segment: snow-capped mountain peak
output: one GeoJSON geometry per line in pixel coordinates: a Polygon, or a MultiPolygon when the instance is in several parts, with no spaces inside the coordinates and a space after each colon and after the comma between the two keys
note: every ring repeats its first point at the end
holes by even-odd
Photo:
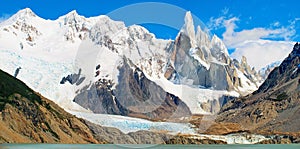
{"type": "Polygon", "coordinates": [[[11,21],[24,21],[35,17],[39,17],[29,8],[24,8],[26,9],[23,9],[19,11],[7,20],[11,21]]]}
{"type": "Polygon", "coordinates": [[[224,55],[229,56],[229,54],[227,48],[224,43],[218,36],[214,35],[213,34],[212,41],[211,40],[213,46],[214,45],[215,47],[219,47],[220,52],[226,54],[224,55]]]}
{"type": "Polygon", "coordinates": [[[58,18],[58,20],[63,20],[65,25],[68,24],[72,24],[86,21],[85,17],[79,15],[76,10],[74,10],[70,12],[65,15],[58,18]]]}
{"type": "Polygon", "coordinates": [[[211,54],[210,53],[211,46],[210,42],[210,38],[209,34],[202,30],[199,24],[197,27],[196,38],[197,42],[198,40],[197,46],[201,48],[205,48],[203,50],[207,52],[208,53],[207,55],[211,54]]]}
{"type": "MultiPolygon", "coordinates": [[[[204,27],[203,29],[199,26],[197,26],[197,32],[195,36],[193,20],[191,13],[187,11],[185,18],[185,23],[180,32],[177,36],[174,42],[174,46],[172,50],[171,61],[172,67],[176,68],[175,69],[176,76],[175,82],[180,82],[181,84],[185,84],[204,87],[205,88],[211,88],[217,90],[234,90],[239,92],[242,94],[246,94],[258,88],[253,81],[246,77],[244,73],[240,71],[233,65],[233,61],[230,57],[227,49],[225,45],[221,39],[215,35],[210,38],[210,35],[204,27]]],[[[166,76],[170,76],[169,74],[166,76]]]]}
{"type": "Polygon", "coordinates": [[[37,16],[30,8],[27,8],[23,9],[17,12],[14,16],[17,17],[15,16],[24,17],[36,17],[37,16]]]}
{"type": "Polygon", "coordinates": [[[76,10],[74,10],[70,11],[68,14],[67,12],[67,16],[72,16],[70,15],[75,16],[79,16],[79,15],[76,10]]]}
{"type": "Polygon", "coordinates": [[[185,23],[181,30],[181,32],[182,32],[187,36],[189,36],[192,47],[193,49],[196,45],[195,30],[194,24],[191,12],[189,10],[188,13],[187,11],[184,19],[185,23]]]}

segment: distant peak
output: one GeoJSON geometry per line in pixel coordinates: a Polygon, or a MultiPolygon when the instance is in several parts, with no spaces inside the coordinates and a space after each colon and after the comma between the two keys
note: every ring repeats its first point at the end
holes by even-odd
{"type": "Polygon", "coordinates": [[[19,10],[16,14],[16,16],[27,17],[36,17],[36,14],[29,8],[24,8],[26,9],[19,10]]]}
{"type": "Polygon", "coordinates": [[[197,32],[198,32],[202,31],[201,27],[198,25],[197,28],[197,32]]]}
{"type": "Polygon", "coordinates": [[[191,12],[189,10],[188,13],[187,11],[184,19],[185,23],[182,29],[182,31],[185,35],[190,37],[191,43],[193,47],[195,45],[194,41],[195,43],[195,31],[194,24],[191,12]]]}
{"type": "Polygon", "coordinates": [[[224,43],[218,36],[214,34],[211,41],[213,45],[217,45],[220,49],[222,51],[226,54],[225,55],[229,56],[229,54],[227,48],[224,43]]]}
{"type": "Polygon", "coordinates": [[[297,41],[296,44],[295,44],[293,49],[299,51],[300,51],[300,45],[297,41]]]}
{"type": "Polygon", "coordinates": [[[85,17],[82,16],[78,14],[76,10],[72,10],[71,12],[67,13],[67,14],[60,17],[58,18],[61,19],[65,22],[63,23],[71,23],[71,24],[75,22],[80,22],[85,20],[85,17]]]}
{"type": "Polygon", "coordinates": [[[62,18],[67,19],[76,19],[76,20],[81,18],[85,18],[84,17],[78,14],[76,10],[73,10],[71,11],[65,15],[61,16],[62,18]]]}
{"type": "Polygon", "coordinates": [[[300,56],[300,44],[297,42],[296,42],[291,53],[291,56],[300,56]]]}
{"type": "Polygon", "coordinates": [[[186,12],[186,13],[184,21],[185,19],[185,26],[183,27],[187,28],[192,27],[193,31],[194,29],[194,25],[192,15],[190,11],[186,12]]]}
{"type": "Polygon", "coordinates": [[[30,8],[26,8],[21,10],[20,10],[15,14],[5,21],[5,22],[12,23],[16,21],[21,21],[30,20],[32,18],[37,18],[37,16],[30,8]]]}
{"type": "Polygon", "coordinates": [[[247,58],[243,55],[241,59],[241,60],[240,64],[246,66],[248,66],[247,58]]]}
{"type": "Polygon", "coordinates": [[[68,16],[78,16],[79,15],[76,10],[72,10],[72,11],[65,15],[68,16]]]}
{"type": "MultiPolygon", "coordinates": [[[[212,42],[214,43],[223,44],[223,42],[215,33],[212,38],[212,42]]],[[[225,46],[225,45],[224,44],[224,46],[225,46]]]]}
{"type": "Polygon", "coordinates": [[[190,11],[187,11],[185,15],[185,20],[192,20],[192,15],[190,11]]]}
{"type": "Polygon", "coordinates": [[[33,11],[29,8],[25,8],[21,10],[18,11],[20,12],[33,13],[33,11]]]}
{"type": "Polygon", "coordinates": [[[247,59],[243,54],[241,61],[245,63],[247,63],[247,59]]]}

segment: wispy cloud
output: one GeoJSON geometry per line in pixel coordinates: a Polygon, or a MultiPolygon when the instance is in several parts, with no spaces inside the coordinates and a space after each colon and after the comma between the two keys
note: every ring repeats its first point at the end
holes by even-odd
{"type": "Polygon", "coordinates": [[[225,8],[221,10],[221,11],[223,15],[227,15],[229,11],[229,9],[230,8],[226,7],[225,8]]]}
{"type": "Polygon", "coordinates": [[[235,49],[235,50],[231,55],[232,57],[240,60],[242,56],[246,56],[250,65],[255,67],[255,68],[259,69],[275,61],[283,60],[292,49],[294,43],[292,41],[296,36],[296,32],[295,25],[300,19],[297,19],[290,21],[288,26],[282,26],[280,22],[276,22],[270,23],[270,27],[259,27],[237,31],[239,21],[242,21],[237,17],[223,15],[217,18],[210,18],[210,21],[208,27],[213,30],[223,28],[225,28],[225,31],[222,35],[223,40],[228,48],[235,49]]]}
{"type": "Polygon", "coordinates": [[[225,7],[225,8],[221,10],[221,14],[220,17],[217,18],[211,17],[208,23],[207,24],[209,29],[211,30],[218,29],[224,27],[224,20],[228,19],[227,18],[227,16],[229,12],[229,8],[225,7]]]}
{"type": "Polygon", "coordinates": [[[222,16],[218,18],[215,18],[211,17],[209,22],[207,24],[209,29],[211,30],[215,30],[220,28],[224,26],[224,20],[227,19],[223,16],[222,16]]]}
{"type": "Polygon", "coordinates": [[[271,24],[275,27],[279,27],[280,26],[280,22],[279,21],[275,21],[275,22],[271,24]]]}

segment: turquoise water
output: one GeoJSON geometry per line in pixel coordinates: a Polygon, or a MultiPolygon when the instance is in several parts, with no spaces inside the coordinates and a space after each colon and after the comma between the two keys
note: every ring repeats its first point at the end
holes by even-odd
{"type": "Polygon", "coordinates": [[[122,145],[112,144],[106,145],[90,144],[86,145],[76,144],[0,144],[0,149],[30,149],[34,148],[51,149],[100,149],[98,148],[105,149],[109,149],[114,148],[112,149],[119,148],[123,149],[130,148],[147,148],[152,149],[150,148],[156,149],[156,148],[161,149],[165,149],[184,148],[193,148],[214,149],[271,149],[300,149],[300,144],[292,144],[286,145],[282,144],[276,145],[266,145],[262,144],[256,145],[122,145]]]}

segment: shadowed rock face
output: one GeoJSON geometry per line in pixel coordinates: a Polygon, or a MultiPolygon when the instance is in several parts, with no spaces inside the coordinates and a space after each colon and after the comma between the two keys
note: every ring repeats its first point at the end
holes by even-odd
{"type": "Polygon", "coordinates": [[[83,90],[75,97],[74,101],[80,105],[86,108],[91,110],[96,113],[102,113],[122,115],[145,118],[148,119],[160,120],[167,119],[173,117],[180,117],[187,116],[191,114],[189,108],[177,97],[164,91],[161,87],[156,84],[145,77],[144,73],[139,69],[131,64],[129,60],[124,59],[124,63],[122,67],[119,68],[119,73],[120,72],[118,80],[119,80],[115,90],[112,90],[112,82],[109,80],[99,80],[94,84],[87,90],[83,90]]]}
{"type": "Polygon", "coordinates": [[[79,69],[78,74],[74,73],[75,74],[71,74],[66,77],[63,77],[61,81],[60,80],[60,84],[66,84],[64,83],[68,82],[73,85],[74,84],[76,83],[77,87],[79,85],[84,81],[85,77],[80,77],[81,75],[81,69],[79,69]]]}

